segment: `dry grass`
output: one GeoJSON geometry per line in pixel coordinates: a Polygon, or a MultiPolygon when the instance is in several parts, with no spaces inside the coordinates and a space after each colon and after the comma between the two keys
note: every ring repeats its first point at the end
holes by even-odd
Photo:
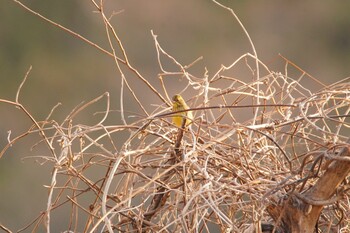
{"type": "MultiPolygon", "coordinates": [[[[273,72],[257,58],[256,54],[245,54],[229,66],[220,68],[213,76],[196,77],[189,72],[189,66],[184,66],[164,51],[154,35],[154,39],[159,58],[160,80],[176,75],[183,78],[187,85],[181,92],[190,97],[188,101],[197,118],[190,128],[185,130],[176,128],[170,121],[171,114],[169,96],[165,83],[162,90],[156,90],[128,61],[121,42],[104,14],[102,8],[96,4],[104,18],[113,57],[122,77],[122,87],[132,93],[133,100],[147,116],[129,123],[128,115],[122,107],[121,114],[124,124],[111,126],[105,123],[111,110],[108,93],[74,109],[63,122],[57,123],[49,117],[41,122],[35,120],[18,101],[19,90],[15,101],[0,100],[20,107],[34,122],[33,128],[28,134],[39,132],[51,151],[50,155],[40,159],[52,164],[51,183],[48,187],[47,210],[25,228],[35,232],[38,226],[45,225],[48,230],[55,224],[55,211],[65,211],[70,220],[64,228],[77,232],[214,232],[242,232],[253,225],[272,221],[265,208],[295,190],[302,192],[307,190],[324,170],[323,166],[347,139],[349,131],[349,96],[350,84],[348,79],[323,87],[318,91],[308,90],[306,83],[322,85],[301,69],[298,77],[288,77],[288,70],[298,68],[285,59],[285,71],[273,72]],[[150,115],[139,94],[129,84],[120,66],[128,69],[159,97],[159,107],[150,115]],[[94,104],[101,104],[106,103],[106,109],[99,123],[90,126],[73,123],[80,112],[94,104]],[[232,69],[248,69],[253,80],[248,83],[232,76],[232,69]],[[178,67],[178,72],[170,72],[163,69],[161,57],[172,60],[178,67]],[[112,41],[117,41],[122,58],[117,57],[112,41]]],[[[319,227],[326,232],[348,228],[350,219],[348,194],[343,192],[343,198],[325,208],[319,222],[319,227]]],[[[14,144],[20,137],[8,143],[14,144]]]]}

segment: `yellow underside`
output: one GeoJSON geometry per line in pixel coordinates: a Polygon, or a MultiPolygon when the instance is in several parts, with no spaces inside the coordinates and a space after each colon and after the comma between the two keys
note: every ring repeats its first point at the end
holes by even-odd
{"type": "Polygon", "coordinates": [[[192,114],[191,112],[186,112],[184,113],[180,114],[180,113],[175,115],[172,117],[172,121],[177,127],[181,127],[184,119],[185,120],[186,120],[185,126],[188,126],[191,122],[190,118],[191,120],[193,117],[192,118],[192,114]],[[186,113],[188,114],[188,117],[183,117],[186,116],[186,113]]]}

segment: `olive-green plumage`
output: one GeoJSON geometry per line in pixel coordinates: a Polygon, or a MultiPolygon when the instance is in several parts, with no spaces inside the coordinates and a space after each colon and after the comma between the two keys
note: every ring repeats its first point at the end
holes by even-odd
{"type": "MultiPolygon", "coordinates": [[[[192,111],[187,111],[183,112],[180,112],[174,115],[173,114],[172,121],[177,127],[182,127],[182,124],[184,120],[186,121],[185,126],[186,127],[190,124],[191,124],[193,120],[193,116],[192,111]]],[[[173,112],[190,109],[189,107],[184,100],[181,95],[177,94],[172,98],[173,102],[173,112]]]]}

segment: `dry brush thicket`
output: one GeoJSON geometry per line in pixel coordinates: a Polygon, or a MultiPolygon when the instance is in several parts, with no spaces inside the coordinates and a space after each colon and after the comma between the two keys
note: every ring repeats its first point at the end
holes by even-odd
{"type": "MultiPolygon", "coordinates": [[[[318,221],[318,228],[326,232],[345,230],[350,223],[348,185],[346,180],[338,186],[327,200],[316,200],[302,195],[311,189],[343,148],[348,146],[350,99],[350,85],[348,79],[330,85],[324,86],[300,69],[298,76],[295,67],[285,59],[285,70],[277,72],[271,70],[253,55],[245,54],[227,67],[221,67],[212,77],[205,73],[201,78],[191,74],[190,69],[174,59],[161,48],[154,35],[161,71],[160,80],[177,77],[188,84],[180,92],[184,94],[195,115],[195,120],[189,129],[177,129],[171,122],[170,100],[167,86],[163,82],[163,90],[157,90],[127,62],[126,52],[123,59],[115,58],[123,79],[124,91],[130,92],[144,117],[130,118],[125,108],[120,111],[124,124],[110,126],[105,123],[110,113],[110,102],[108,93],[74,109],[61,124],[48,117],[45,121],[36,121],[33,117],[34,126],[28,133],[39,133],[50,150],[50,154],[40,159],[52,166],[51,182],[48,186],[47,209],[27,228],[35,231],[38,226],[45,225],[49,230],[55,224],[56,212],[66,211],[67,223],[64,229],[79,232],[214,232],[254,232],[266,227],[265,223],[278,225],[283,223],[283,206],[290,197],[309,205],[324,206],[318,221]],[[158,107],[154,107],[153,112],[148,114],[150,106],[146,106],[139,93],[129,83],[120,66],[124,66],[143,82],[145,87],[151,89],[159,99],[158,107]],[[94,125],[82,125],[75,118],[87,108],[102,103],[106,104],[105,112],[101,116],[100,122],[94,125]],[[179,68],[175,73],[164,70],[161,57],[171,60],[179,68]],[[234,76],[235,70],[247,70],[252,82],[243,82],[248,78],[234,76]],[[287,73],[294,69],[293,78],[287,73]],[[314,85],[322,87],[314,91],[314,85]]],[[[121,42],[106,19],[108,35],[118,41],[122,50],[121,42]]],[[[13,102],[1,100],[6,103],[15,105],[31,116],[17,100],[13,102]]]]}
{"type": "MultiPolygon", "coordinates": [[[[81,111],[93,104],[100,104],[104,96],[109,106],[108,94],[77,108],[60,124],[49,119],[36,123],[52,154],[41,158],[52,164],[53,169],[47,204],[48,208],[35,223],[53,225],[56,219],[51,216],[62,207],[70,217],[66,228],[78,231],[93,231],[97,229],[116,230],[127,232],[153,231],[164,232],[208,232],[216,229],[222,232],[240,232],[265,222],[274,223],[267,209],[270,205],[277,205],[281,198],[286,198],[296,191],[300,194],[309,189],[322,174],[329,162],[344,144],[347,136],[349,105],[349,83],[345,80],[312,93],[302,83],[307,77],[302,72],[300,77],[292,78],[282,73],[270,71],[258,81],[246,83],[236,78],[224,75],[228,68],[223,68],[212,77],[197,78],[187,73],[182,73],[189,84],[185,94],[193,95],[188,102],[194,110],[196,118],[190,129],[177,129],[170,121],[170,108],[162,105],[147,117],[123,125],[104,125],[109,113],[108,107],[99,124],[89,126],[76,123],[75,116],[81,111]],[[242,122],[235,118],[251,118],[242,122]],[[259,97],[260,105],[254,104],[259,97]]],[[[335,229],[345,228],[349,223],[349,207],[346,183],[339,190],[341,197],[325,207],[319,220],[319,227],[335,229]]],[[[238,65],[247,66],[243,59],[238,65]]],[[[247,54],[247,60],[252,58],[247,54]]]]}

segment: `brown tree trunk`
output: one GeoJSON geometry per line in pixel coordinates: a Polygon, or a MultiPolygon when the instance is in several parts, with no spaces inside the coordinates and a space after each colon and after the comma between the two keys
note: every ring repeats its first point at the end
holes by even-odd
{"type": "Polygon", "coordinates": [[[335,194],[338,187],[343,181],[350,171],[350,145],[348,145],[343,147],[337,156],[332,157],[332,161],[322,176],[318,180],[315,185],[304,193],[293,192],[290,196],[280,201],[278,205],[270,205],[267,209],[272,218],[275,220],[275,232],[294,233],[311,233],[315,231],[315,226],[324,206],[331,204],[342,198],[342,192],[335,194]]]}

